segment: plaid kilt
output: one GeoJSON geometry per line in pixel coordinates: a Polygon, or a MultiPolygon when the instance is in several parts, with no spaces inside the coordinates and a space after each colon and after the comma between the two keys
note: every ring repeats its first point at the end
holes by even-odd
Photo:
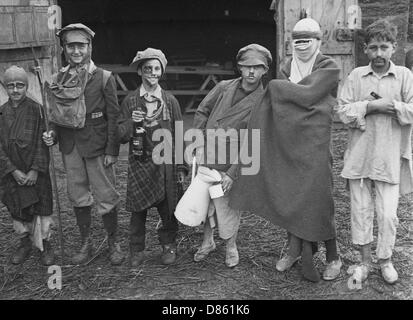
{"type": "Polygon", "coordinates": [[[165,198],[165,165],[155,165],[151,159],[145,162],[141,162],[136,160],[133,154],[129,154],[128,179],[127,185],[126,206],[126,210],[132,212],[137,212],[142,211],[151,207],[165,198]]]}
{"type": "Polygon", "coordinates": [[[11,174],[8,175],[2,179],[1,187],[5,189],[2,197],[2,201],[6,206],[13,219],[21,221],[32,221],[34,215],[45,216],[49,216],[53,214],[53,199],[52,186],[49,174],[49,172],[45,173],[39,172],[37,181],[33,187],[33,191],[39,200],[30,207],[25,209],[21,209],[21,204],[30,201],[31,194],[26,192],[18,192],[18,188],[23,188],[18,186],[11,174]]]}

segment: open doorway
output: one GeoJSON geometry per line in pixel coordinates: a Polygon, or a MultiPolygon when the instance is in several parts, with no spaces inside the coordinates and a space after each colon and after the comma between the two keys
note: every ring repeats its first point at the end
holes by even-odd
{"type": "MultiPolygon", "coordinates": [[[[193,0],[181,0],[177,1],[163,0],[147,1],[125,0],[121,1],[109,0],[93,0],[89,1],[71,0],[58,0],[63,16],[63,25],[76,22],[82,22],[94,30],[96,34],[93,45],[93,58],[96,64],[129,65],[137,51],[150,47],[161,49],[166,54],[170,66],[176,65],[195,66],[212,66],[234,71],[236,77],[235,55],[240,48],[251,43],[258,43],[266,47],[276,56],[276,25],[273,18],[273,13],[269,8],[272,1],[236,0],[215,1],[193,0]]],[[[192,92],[181,89],[189,89],[192,85],[196,86],[196,81],[202,81],[198,75],[168,75],[167,84],[170,89],[179,89],[177,97],[182,105],[186,105],[194,96],[184,94],[192,92]]],[[[126,75],[121,77],[128,88],[134,89],[135,83],[126,75]]],[[[215,83],[211,82],[204,89],[208,90],[215,83]]],[[[198,99],[203,97],[199,94],[198,99]]]]}

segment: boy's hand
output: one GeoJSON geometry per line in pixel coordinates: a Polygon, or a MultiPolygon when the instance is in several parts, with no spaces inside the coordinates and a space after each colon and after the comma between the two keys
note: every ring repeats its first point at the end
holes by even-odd
{"type": "Polygon", "coordinates": [[[29,186],[33,186],[37,181],[38,176],[38,172],[35,170],[30,170],[27,175],[25,180],[23,184],[29,186]]]}
{"type": "Polygon", "coordinates": [[[12,176],[13,176],[18,185],[24,185],[27,177],[26,174],[19,170],[16,170],[12,172],[12,176]]]}
{"type": "Polygon", "coordinates": [[[177,173],[177,178],[179,183],[183,183],[185,179],[186,175],[184,171],[180,171],[180,169],[177,173]]]}
{"type": "Polygon", "coordinates": [[[104,158],[104,166],[107,167],[108,167],[116,163],[118,159],[118,157],[116,156],[109,155],[105,155],[104,158]]]}
{"type": "Polygon", "coordinates": [[[224,190],[224,194],[226,194],[231,190],[233,183],[233,179],[227,175],[225,174],[221,181],[223,192],[224,190]]]}
{"type": "Polygon", "coordinates": [[[367,114],[378,114],[376,113],[391,115],[396,115],[396,110],[395,110],[393,101],[389,99],[385,98],[380,98],[382,99],[373,100],[368,103],[367,110],[367,114]]]}
{"type": "Polygon", "coordinates": [[[202,146],[203,147],[198,147],[195,152],[195,155],[197,164],[203,164],[204,162],[204,147],[202,146]]]}
{"type": "Polygon", "coordinates": [[[139,122],[143,121],[146,114],[142,111],[137,110],[132,112],[132,120],[135,122],[139,122]]]}
{"type": "Polygon", "coordinates": [[[42,138],[47,147],[53,146],[54,142],[55,134],[55,132],[51,130],[52,131],[44,132],[43,133],[42,138]]]}

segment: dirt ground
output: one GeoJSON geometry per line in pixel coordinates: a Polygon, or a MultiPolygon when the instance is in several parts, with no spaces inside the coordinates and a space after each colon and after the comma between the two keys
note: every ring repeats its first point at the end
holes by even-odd
{"type": "MultiPolygon", "coordinates": [[[[126,261],[120,267],[112,267],[107,258],[107,245],[101,219],[94,213],[93,225],[94,257],[87,265],[80,266],[69,265],[68,257],[62,266],[59,258],[57,262],[62,268],[62,290],[50,290],[47,285],[49,268],[39,265],[39,251],[33,253],[30,259],[20,266],[12,266],[9,261],[13,250],[17,243],[12,232],[12,222],[7,212],[3,210],[0,215],[0,299],[150,299],[188,299],[203,300],[216,299],[220,300],[233,299],[247,300],[288,299],[413,299],[413,242],[408,237],[408,225],[412,216],[412,196],[401,198],[398,215],[400,220],[396,245],[393,258],[400,280],[394,285],[386,285],[377,266],[360,290],[349,290],[347,268],[359,260],[359,255],[351,244],[350,231],[349,196],[345,188],[345,181],[338,176],[342,166],[346,140],[346,131],[337,127],[333,132],[336,220],[339,248],[344,265],[340,277],[332,282],[321,281],[317,284],[310,283],[302,279],[299,262],[287,273],[280,273],[275,270],[275,264],[286,249],[286,232],[251,213],[243,213],[239,235],[238,244],[240,255],[240,264],[233,269],[229,269],[224,265],[225,251],[224,243],[216,237],[217,243],[217,251],[211,254],[204,262],[196,263],[191,259],[202,238],[202,229],[181,226],[177,242],[180,256],[174,265],[164,267],[160,262],[161,250],[155,230],[158,223],[156,211],[151,212],[148,223],[146,260],[141,267],[132,270],[126,261]]],[[[64,241],[67,256],[71,255],[78,246],[78,233],[73,214],[66,195],[65,176],[60,157],[55,146],[58,185],[63,221],[64,241]]],[[[121,246],[125,252],[128,248],[128,227],[130,214],[123,210],[126,189],[127,163],[123,156],[117,165],[118,185],[122,198],[120,217],[120,232],[121,246]]],[[[315,258],[318,269],[322,272],[325,266],[325,252],[322,246],[315,258]]],[[[57,255],[59,253],[57,232],[52,241],[57,255]]]]}

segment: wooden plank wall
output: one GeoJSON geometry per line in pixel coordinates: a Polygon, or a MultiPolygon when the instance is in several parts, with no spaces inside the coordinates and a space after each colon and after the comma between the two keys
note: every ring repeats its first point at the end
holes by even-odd
{"type": "MultiPolygon", "coordinates": [[[[20,49],[0,50],[0,77],[1,79],[5,70],[12,65],[18,65],[24,68],[29,73],[29,96],[40,102],[41,101],[40,88],[36,76],[31,71],[34,64],[31,48],[18,48],[20,49]]],[[[56,50],[56,46],[44,46],[35,48],[36,55],[39,59],[46,80],[50,82],[52,74],[57,71],[58,64],[56,50]]],[[[2,5],[8,5],[22,6],[26,5],[33,6],[47,6],[56,4],[56,0],[1,0],[2,5]]],[[[0,84],[0,103],[2,104],[7,101],[8,97],[6,92],[0,84]]]]}

